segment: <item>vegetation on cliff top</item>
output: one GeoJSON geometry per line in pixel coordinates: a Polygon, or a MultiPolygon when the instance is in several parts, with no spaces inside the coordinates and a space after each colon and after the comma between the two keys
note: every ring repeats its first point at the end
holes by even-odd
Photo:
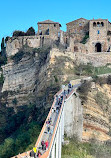
{"type": "Polygon", "coordinates": [[[15,30],[13,33],[14,38],[15,37],[22,36],[34,36],[35,34],[35,29],[32,27],[31,27],[25,32],[19,30],[15,30]]]}
{"type": "Polygon", "coordinates": [[[106,64],[108,65],[98,67],[94,67],[91,63],[86,64],[80,63],[79,65],[75,64],[75,70],[74,70],[76,75],[83,76],[98,76],[96,75],[111,73],[111,69],[110,65],[106,64]]]}

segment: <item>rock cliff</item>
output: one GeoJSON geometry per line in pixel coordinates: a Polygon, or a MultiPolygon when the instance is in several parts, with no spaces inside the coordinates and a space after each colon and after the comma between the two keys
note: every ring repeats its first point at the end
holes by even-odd
{"type": "Polygon", "coordinates": [[[107,141],[111,139],[111,131],[110,133],[111,125],[111,85],[105,84],[104,84],[101,86],[98,84],[93,83],[92,85],[93,85],[91,89],[89,91],[86,97],[87,102],[86,100],[83,104],[83,139],[84,141],[88,141],[94,139],[101,141],[107,141]]]}
{"type": "MultiPolygon", "coordinates": [[[[17,53],[14,56],[8,57],[8,62],[6,65],[2,66],[4,78],[5,78],[2,90],[2,94],[3,93],[7,92],[7,96],[6,100],[2,98],[2,102],[3,101],[6,101],[8,107],[13,106],[13,107],[18,106],[25,105],[33,102],[37,102],[38,105],[38,98],[40,102],[45,102],[47,102],[45,98],[44,101],[41,100],[41,96],[45,96],[47,99],[46,92],[48,96],[48,93],[46,90],[47,88],[52,89],[50,88],[58,87],[63,83],[69,79],[69,78],[68,74],[72,76],[72,79],[74,75],[73,70],[74,63],[73,65],[73,53],[69,52],[70,53],[66,53],[57,49],[44,48],[40,48],[36,49],[28,47],[24,47],[17,53]]],[[[59,89],[54,88],[58,90],[59,89]]]]}

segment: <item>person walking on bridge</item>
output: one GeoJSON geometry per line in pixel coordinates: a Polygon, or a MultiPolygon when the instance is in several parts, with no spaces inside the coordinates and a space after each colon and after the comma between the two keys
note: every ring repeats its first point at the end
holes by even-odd
{"type": "Polygon", "coordinates": [[[48,149],[48,144],[49,144],[48,140],[46,140],[45,145],[46,145],[46,149],[48,149]]]}

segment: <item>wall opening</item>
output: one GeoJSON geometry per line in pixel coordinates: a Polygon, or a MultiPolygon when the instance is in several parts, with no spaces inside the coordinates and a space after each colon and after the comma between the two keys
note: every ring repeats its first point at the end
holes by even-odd
{"type": "Polygon", "coordinates": [[[104,25],[104,23],[102,21],[101,24],[102,28],[104,25]]]}
{"type": "Polygon", "coordinates": [[[97,27],[100,27],[100,22],[97,22],[97,27]]]}
{"type": "Polygon", "coordinates": [[[95,48],[95,52],[101,52],[102,48],[101,43],[96,43],[95,48]]]}
{"type": "Polygon", "coordinates": [[[74,52],[78,52],[78,47],[76,46],[74,46],[74,52]]]}
{"type": "Polygon", "coordinates": [[[96,27],[96,22],[94,22],[93,25],[93,27],[96,27]]]}

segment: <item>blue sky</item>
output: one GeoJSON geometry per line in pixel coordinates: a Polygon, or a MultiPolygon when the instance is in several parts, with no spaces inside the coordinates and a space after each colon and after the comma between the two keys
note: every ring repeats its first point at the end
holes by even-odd
{"type": "Polygon", "coordinates": [[[11,36],[14,30],[19,30],[26,31],[29,27],[33,26],[36,31],[37,31],[37,23],[38,21],[42,21],[48,19],[52,20],[56,22],[60,22],[62,25],[62,30],[66,31],[66,23],[77,19],[81,17],[88,19],[91,19],[96,18],[94,19],[100,18],[109,19],[107,20],[111,21],[111,0],[62,0],[5,0],[0,2],[0,22],[1,20],[0,27],[0,43],[2,38],[2,37],[11,36]]]}

